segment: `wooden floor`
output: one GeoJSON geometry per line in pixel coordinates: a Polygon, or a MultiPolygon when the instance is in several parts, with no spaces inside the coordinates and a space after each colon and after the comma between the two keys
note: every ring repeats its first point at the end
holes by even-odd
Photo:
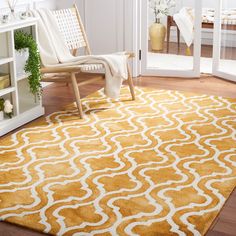
{"type": "MultiPolygon", "coordinates": [[[[167,78],[149,77],[145,77],[134,79],[136,86],[142,86],[160,89],[165,89],[187,91],[227,97],[236,98],[236,84],[212,77],[213,76],[204,75],[199,79],[167,78]]],[[[208,232],[207,236],[236,236],[236,190],[235,190],[223,208],[223,209],[208,232]]],[[[65,84],[52,84],[44,89],[43,96],[43,103],[46,110],[46,115],[61,109],[66,105],[73,102],[73,94],[70,86],[66,86],[65,84]]],[[[16,226],[1,222],[0,225],[0,236],[37,236],[44,235],[36,232],[16,226]]],[[[101,88],[103,84],[101,81],[94,84],[81,88],[81,94],[83,97],[101,88]]]]}

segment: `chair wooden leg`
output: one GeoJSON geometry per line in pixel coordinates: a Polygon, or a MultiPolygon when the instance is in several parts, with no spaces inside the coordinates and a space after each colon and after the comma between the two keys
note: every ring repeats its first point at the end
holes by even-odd
{"type": "Polygon", "coordinates": [[[72,86],[74,91],[75,99],[76,97],[76,102],[79,113],[81,119],[83,119],[83,113],[82,106],[81,102],[79,89],[76,78],[75,73],[71,73],[72,86]]]}
{"type": "Polygon", "coordinates": [[[169,19],[167,22],[167,55],[169,53],[169,49],[170,39],[170,28],[171,30],[169,19]]]}
{"type": "Polygon", "coordinates": [[[178,55],[180,52],[180,31],[177,25],[177,36],[178,50],[178,55]]]}
{"type": "Polygon", "coordinates": [[[128,64],[128,83],[131,95],[132,95],[132,100],[135,100],[135,91],[133,83],[133,79],[131,74],[131,70],[128,64]]]}

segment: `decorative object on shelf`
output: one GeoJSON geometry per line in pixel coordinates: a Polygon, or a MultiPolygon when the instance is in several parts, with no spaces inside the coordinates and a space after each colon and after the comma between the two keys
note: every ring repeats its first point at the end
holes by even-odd
{"type": "Polygon", "coordinates": [[[11,11],[11,16],[13,20],[16,18],[15,13],[15,8],[18,1],[19,0],[7,0],[8,5],[11,11]]]}
{"type": "Polygon", "coordinates": [[[0,74],[0,90],[3,89],[8,88],[10,85],[10,78],[9,74],[1,73],[0,74]]]}
{"type": "Polygon", "coordinates": [[[149,33],[151,44],[151,46],[152,50],[157,51],[162,51],[164,47],[164,43],[166,35],[166,26],[161,23],[161,18],[170,14],[170,9],[174,7],[175,5],[175,1],[173,0],[149,0],[149,6],[153,11],[155,19],[155,22],[151,25],[149,29],[149,33]]]}
{"type": "Polygon", "coordinates": [[[4,114],[5,114],[10,118],[12,118],[13,112],[13,106],[10,101],[11,100],[5,100],[2,98],[0,98],[0,120],[3,120],[4,118],[4,114]]]}
{"type": "Polygon", "coordinates": [[[18,50],[28,48],[29,52],[29,56],[25,66],[25,72],[30,74],[28,77],[28,82],[30,87],[30,91],[36,96],[40,99],[42,93],[41,80],[40,63],[41,65],[40,58],[40,57],[36,41],[34,39],[31,35],[22,31],[16,31],[14,35],[15,45],[15,49],[18,50]]]}
{"type": "Polygon", "coordinates": [[[5,24],[8,23],[10,18],[8,14],[4,14],[3,16],[2,14],[1,21],[4,25],[5,24]]]}
{"type": "Polygon", "coordinates": [[[26,63],[27,65],[27,61],[29,58],[29,49],[27,48],[22,48],[24,49],[15,50],[16,69],[17,77],[22,77],[20,76],[26,75],[25,69],[26,63]]]}
{"type": "Polygon", "coordinates": [[[13,112],[13,106],[10,101],[11,100],[6,100],[4,103],[4,113],[10,118],[12,118],[13,112]]]}
{"type": "Polygon", "coordinates": [[[22,20],[26,20],[24,19],[28,18],[29,14],[26,10],[25,12],[20,12],[19,14],[19,18],[22,20]]]}

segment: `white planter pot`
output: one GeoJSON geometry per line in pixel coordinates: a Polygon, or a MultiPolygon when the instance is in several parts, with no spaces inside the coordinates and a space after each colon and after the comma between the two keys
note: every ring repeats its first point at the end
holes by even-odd
{"type": "Polygon", "coordinates": [[[28,48],[26,48],[19,50],[15,50],[16,67],[16,71],[18,77],[19,76],[26,74],[25,70],[24,69],[27,61],[29,57],[29,52],[28,48]]]}
{"type": "Polygon", "coordinates": [[[0,121],[3,121],[4,119],[4,112],[2,111],[0,111],[0,121]]]}

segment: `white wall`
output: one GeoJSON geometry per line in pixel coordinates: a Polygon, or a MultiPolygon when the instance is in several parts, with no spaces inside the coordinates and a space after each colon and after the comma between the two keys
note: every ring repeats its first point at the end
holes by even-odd
{"type": "Polygon", "coordinates": [[[123,38],[123,22],[124,16],[123,7],[121,3],[124,2],[121,0],[85,0],[85,14],[86,18],[85,18],[87,33],[87,35],[90,40],[91,47],[93,52],[97,54],[110,53],[122,50],[123,46],[122,44],[123,38]]]}

